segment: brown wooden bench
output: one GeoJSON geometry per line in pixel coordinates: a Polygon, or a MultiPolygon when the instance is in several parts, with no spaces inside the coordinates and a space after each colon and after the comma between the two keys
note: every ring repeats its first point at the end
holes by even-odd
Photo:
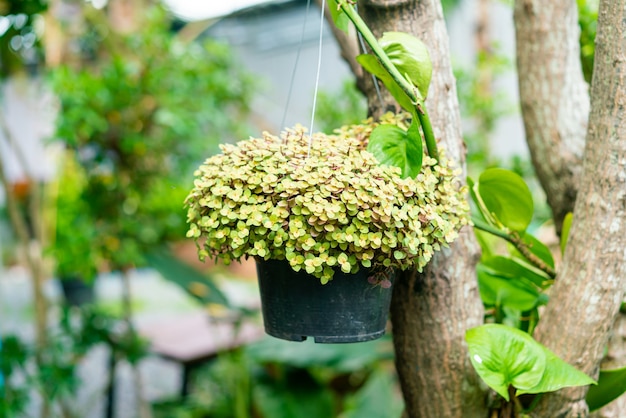
{"type": "MultiPolygon", "coordinates": [[[[142,325],[138,327],[138,333],[149,341],[151,353],[182,365],[182,378],[180,394],[183,398],[188,395],[190,378],[194,369],[214,359],[221,353],[230,351],[252,342],[259,340],[265,334],[262,325],[249,321],[236,325],[232,321],[220,320],[213,320],[203,311],[197,311],[142,325]]],[[[106,418],[112,418],[114,414],[115,396],[115,377],[116,361],[113,353],[110,354],[109,368],[112,378],[107,391],[106,409],[105,414],[106,418]]]]}
{"type": "Polygon", "coordinates": [[[139,327],[139,334],[150,342],[150,351],[163,358],[180,364],[183,369],[181,391],[181,396],[185,397],[188,393],[190,376],[194,369],[215,358],[218,354],[236,349],[246,344],[259,340],[264,334],[262,325],[248,321],[237,326],[231,322],[211,319],[205,312],[200,311],[149,324],[139,327]]]}

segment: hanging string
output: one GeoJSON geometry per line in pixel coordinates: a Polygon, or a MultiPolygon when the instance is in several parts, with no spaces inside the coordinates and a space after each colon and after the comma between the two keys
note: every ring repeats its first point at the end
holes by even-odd
{"type": "MultiPolygon", "coordinates": [[[[378,99],[380,103],[381,107],[381,109],[384,109],[384,104],[379,86],[377,79],[374,74],[371,74],[372,79],[374,84],[378,99]]],[[[357,30],[357,35],[360,45],[361,50],[364,54],[368,52],[363,38],[360,32],[358,31],[357,30]]],[[[356,4],[355,9],[358,14],[358,5],[357,6],[356,4]]]]}
{"type": "Polygon", "coordinates": [[[310,154],[314,129],[315,113],[316,109],[317,97],[319,86],[319,79],[321,70],[323,38],[324,18],[326,1],[322,0],[321,9],[320,25],[319,34],[318,58],[316,78],[314,93],[312,110],[310,127],[309,136],[309,140],[307,158],[310,154]]]}
{"type": "Polygon", "coordinates": [[[289,87],[288,92],[287,99],[283,115],[281,122],[280,129],[284,129],[293,89],[294,83],[299,61],[302,48],[305,36],[305,31],[309,13],[310,8],[311,0],[307,0],[306,10],[304,20],[302,26],[301,36],[297,51],[296,57],[292,73],[289,87]]]}

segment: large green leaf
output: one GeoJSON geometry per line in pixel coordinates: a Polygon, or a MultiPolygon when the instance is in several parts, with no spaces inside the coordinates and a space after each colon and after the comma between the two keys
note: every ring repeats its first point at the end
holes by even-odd
{"type": "Polygon", "coordinates": [[[482,260],[482,264],[486,267],[490,268],[495,274],[511,279],[523,279],[543,289],[547,288],[551,284],[552,280],[547,274],[517,259],[503,256],[498,256],[496,255],[482,260]]]}
{"type": "Polygon", "coordinates": [[[471,362],[479,375],[485,382],[489,386],[502,396],[508,401],[509,399],[508,386],[512,385],[517,388],[530,388],[535,386],[540,382],[546,367],[546,359],[544,351],[529,335],[519,330],[499,324],[488,324],[470,329],[466,332],[466,340],[468,344],[471,362]]]}
{"type": "Polygon", "coordinates": [[[595,383],[590,377],[561,360],[549,350],[537,342],[528,334],[517,329],[498,324],[486,324],[466,331],[466,340],[468,344],[471,362],[479,375],[488,385],[508,401],[509,399],[508,387],[512,386],[517,389],[517,394],[530,393],[539,393],[557,390],[564,387],[586,385],[595,383]]]}
{"type": "Polygon", "coordinates": [[[493,168],[485,170],[480,176],[478,184],[478,192],[488,211],[492,214],[505,226],[516,231],[525,231],[532,219],[533,213],[533,201],[529,188],[521,177],[515,173],[511,171],[499,168],[493,168]]]}
{"type": "MultiPolygon", "coordinates": [[[[541,380],[536,386],[528,389],[519,388],[517,394],[532,394],[550,392],[558,390],[565,387],[592,385],[597,384],[594,380],[586,374],[578,370],[561,359],[548,349],[540,345],[545,352],[546,356],[546,368],[541,380]]],[[[535,340],[531,340],[535,343],[539,345],[535,340]]]]}
{"type": "Polygon", "coordinates": [[[586,399],[590,411],[594,411],[608,404],[626,392],[626,367],[613,370],[601,370],[599,376],[597,386],[591,386],[587,394],[586,399]]]}
{"type": "Polygon", "coordinates": [[[484,304],[488,306],[506,306],[521,311],[528,311],[542,303],[545,299],[536,287],[522,279],[512,279],[503,275],[496,274],[494,271],[479,263],[477,267],[479,290],[481,298],[484,304]]]}
{"type": "Polygon", "coordinates": [[[381,80],[394,98],[402,108],[411,113],[415,111],[415,105],[400,86],[396,82],[378,60],[375,56],[367,54],[363,54],[356,57],[357,61],[362,65],[365,70],[374,75],[381,80]]]}
{"type": "Polygon", "coordinates": [[[426,98],[432,75],[432,65],[428,50],[423,42],[417,38],[405,32],[385,32],[379,42],[385,52],[390,60],[402,75],[418,88],[423,100],[427,99],[426,98]]]}
{"type": "Polygon", "coordinates": [[[348,32],[350,20],[347,16],[341,9],[338,5],[337,0],[328,0],[329,8],[335,26],[347,34],[348,32]]]}
{"type": "Polygon", "coordinates": [[[378,159],[381,164],[395,166],[401,168],[403,178],[410,177],[416,177],[419,173],[422,166],[423,152],[423,146],[416,119],[414,119],[407,132],[395,125],[387,124],[382,124],[376,127],[371,133],[367,149],[378,159]]]}

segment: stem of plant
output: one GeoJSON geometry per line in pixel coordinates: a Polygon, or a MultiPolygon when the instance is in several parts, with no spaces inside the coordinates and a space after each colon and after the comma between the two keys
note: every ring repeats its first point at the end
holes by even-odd
{"type": "Polygon", "coordinates": [[[543,271],[552,278],[556,278],[556,271],[532,253],[526,244],[522,240],[518,233],[514,232],[510,234],[492,226],[475,217],[472,217],[472,222],[475,228],[484,231],[501,238],[512,244],[531,264],[543,271]]]}
{"type": "Polygon", "coordinates": [[[405,79],[388,57],[383,49],[378,43],[375,37],[368,27],[351,5],[348,0],[339,0],[338,3],[342,10],[355,26],[357,31],[361,33],[365,41],[370,47],[372,51],[382,65],[393,79],[403,90],[415,105],[416,109],[416,113],[421,125],[429,156],[439,161],[439,156],[436,142],[429,117],[426,111],[424,100],[415,87],[405,79]]]}

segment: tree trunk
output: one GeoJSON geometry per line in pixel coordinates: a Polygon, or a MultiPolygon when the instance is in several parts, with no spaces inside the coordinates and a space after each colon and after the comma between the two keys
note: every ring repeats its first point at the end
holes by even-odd
{"type": "Polygon", "coordinates": [[[580,60],[579,31],[577,20],[577,6],[575,0],[516,0],[514,16],[516,31],[517,63],[522,114],[531,156],[538,177],[547,197],[559,236],[564,215],[573,210],[582,167],[582,158],[589,106],[588,88],[583,76],[580,60]]]}
{"type": "MultiPolygon", "coordinates": [[[[626,87],[624,80],[626,72],[626,5],[624,0],[602,0],[600,4],[594,73],[591,94],[591,108],[580,188],[574,211],[575,215],[562,267],[551,291],[551,300],[536,331],[537,338],[567,362],[591,375],[596,376],[609,336],[611,327],[620,306],[626,285],[626,87]]],[[[587,387],[566,389],[543,396],[532,416],[539,417],[583,417],[588,415],[585,398],[587,387]]]]}
{"type": "MultiPolygon", "coordinates": [[[[395,284],[391,312],[397,368],[406,405],[405,416],[426,418],[487,417],[486,394],[469,361],[464,338],[466,329],[483,324],[483,307],[478,292],[475,271],[475,266],[479,256],[479,250],[471,228],[466,228],[451,248],[438,254],[429,265],[424,274],[406,272],[395,284]]],[[[359,11],[377,38],[385,31],[400,31],[414,34],[428,46],[433,64],[433,77],[428,95],[427,106],[439,144],[446,147],[446,155],[464,169],[465,152],[460,129],[461,124],[455,83],[449,57],[449,43],[441,6],[438,0],[417,1],[413,0],[364,0],[359,5],[359,11]]],[[[384,109],[395,108],[395,103],[385,91],[382,104],[371,82],[367,92],[370,112],[379,117],[384,109]]]]}

